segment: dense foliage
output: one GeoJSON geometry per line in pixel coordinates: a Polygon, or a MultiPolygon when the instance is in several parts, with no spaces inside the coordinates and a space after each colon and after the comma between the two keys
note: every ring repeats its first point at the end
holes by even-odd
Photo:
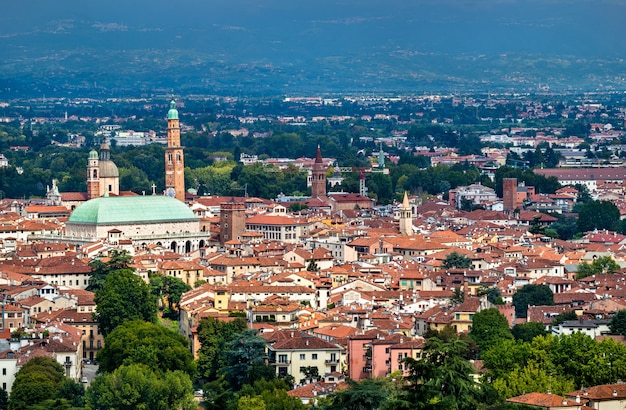
{"type": "Polygon", "coordinates": [[[19,410],[62,408],[78,408],[83,406],[85,392],[83,386],[72,380],[65,377],[64,369],[54,358],[46,357],[35,357],[22,366],[15,378],[8,404],[8,410],[19,410]]]}
{"type": "Polygon", "coordinates": [[[525,318],[527,315],[528,306],[540,306],[547,305],[549,306],[554,304],[554,296],[548,285],[526,284],[513,295],[513,304],[515,308],[515,316],[521,318],[525,318]]]}
{"type": "Polygon", "coordinates": [[[150,322],[156,322],[157,316],[157,306],[156,299],[150,292],[149,286],[130,269],[119,269],[111,272],[107,275],[102,289],[96,291],[94,299],[97,305],[95,316],[102,334],[106,336],[118,326],[128,321],[139,319],[150,322]]]}
{"type": "Polygon", "coordinates": [[[104,348],[98,352],[99,371],[112,372],[122,365],[141,364],[146,366],[155,372],[160,372],[180,370],[193,377],[195,370],[193,359],[186,340],[182,335],[161,325],[134,319],[118,326],[106,337],[104,348]]]}
{"type": "Polygon", "coordinates": [[[544,392],[550,389],[556,394],[562,394],[584,386],[592,386],[616,382],[626,376],[626,346],[609,338],[599,342],[580,332],[565,336],[543,335],[536,336],[530,341],[502,339],[482,355],[487,372],[486,376],[501,397],[506,398],[534,391],[544,392]]]}
{"type": "Polygon", "coordinates": [[[139,364],[122,365],[111,373],[106,373],[96,378],[92,385],[87,391],[87,402],[91,409],[142,410],[169,410],[173,409],[190,410],[198,408],[193,398],[192,391],[192,384],[188,374],[181,371],[166,371],[162,373],[155,372],[145,365],[139,364]]]}
{"type": "Polygon", "coordinates": [[[479,346],[482,352],[487,350],[499,341],[503,339],[512,339],[513,337],[506,317],[499,312],[497,308],[491,308],[482,310],[474,314],[472,321],[472,327],[470,332],[470,336],[479,346]]]}

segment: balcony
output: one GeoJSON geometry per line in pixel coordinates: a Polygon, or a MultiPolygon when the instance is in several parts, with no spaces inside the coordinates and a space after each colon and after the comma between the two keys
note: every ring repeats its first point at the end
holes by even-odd
{"type": "Polygon", "coordinates": [[[325,364],[339,364],[339,359],[337,358],[330,358],[332,359],[327,359],[325,360],[325,364]]]}
{"type": "Polygon", "coordinates": [[[267,360],[270,365],[280,366],[283,365],[289,365],[291,364],[291,360],[285,359],[280,359],[276,360],[275,358],[271,358],[267,360]]]}

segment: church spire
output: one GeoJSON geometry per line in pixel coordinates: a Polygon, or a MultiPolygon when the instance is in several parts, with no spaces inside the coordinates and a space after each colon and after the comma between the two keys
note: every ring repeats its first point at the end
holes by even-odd
{"type": "Polygon", "coordinates": [[[320,146],[318,144],[315,160],[312,169],[311,174],[312,178],[311,183],[311,197],[314,198],[326,197],[326,169],[324,165],[323,159],[320,146]]]}

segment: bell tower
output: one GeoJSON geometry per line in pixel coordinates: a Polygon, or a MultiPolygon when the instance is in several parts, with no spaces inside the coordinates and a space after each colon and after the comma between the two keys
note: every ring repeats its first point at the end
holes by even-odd
{"type": "Polygon", "coordinates": [[[311,192],[311,197],[313,198],[326,197],[326,169],[323,162],[323,158],[321,152],[320,146],[318,144],[315,160],[312,169],[311,192]]]}
{"type": "Polygon", "coordinates": [[[96,198],[100,196],[100,185],[99,164],[99,160],[98,151],[92,150],[89,154],[87,169],[87,195],[88,199],[92,199],[96,198]]]}
{"type": "Polygon", "coordinates": [[[184,161],[183,148],[180,144],[180,127],[178,113],[176,106],[176,102],[172,99],[167,117],[167,148],[165,148],[165,194],[169,196],[174,197],[184,202],[185,198],[184,173],[184,161]]]}
{"type": "Polygon", "coordinates": [[[403,201],[400,210],[400,215],[399,224],[400,234],[404,236],[413,236],[412,211],[409,201],[407,193],[405,190],[403,201]]]}

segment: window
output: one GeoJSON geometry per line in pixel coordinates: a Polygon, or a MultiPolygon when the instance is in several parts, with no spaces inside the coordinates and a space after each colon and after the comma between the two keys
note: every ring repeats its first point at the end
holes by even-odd
{"type": "Polygon", "coordinates": [[[300,354],[299,357],[300,355],[300,360],[305,360],[305,356],[307,355],[303,354],[300,354]]]}
{"type": "Polygon", "coordinates": [[[4,377],[7,373],[6,368],[3,368],[2,370],[2,374],[4,377]]]}
{"type": "Polygon", "coordinates": [[[318,355],[314,353],[312,355],[312,359],[315,360],[319,359],[318,358],[318,355]]]}

